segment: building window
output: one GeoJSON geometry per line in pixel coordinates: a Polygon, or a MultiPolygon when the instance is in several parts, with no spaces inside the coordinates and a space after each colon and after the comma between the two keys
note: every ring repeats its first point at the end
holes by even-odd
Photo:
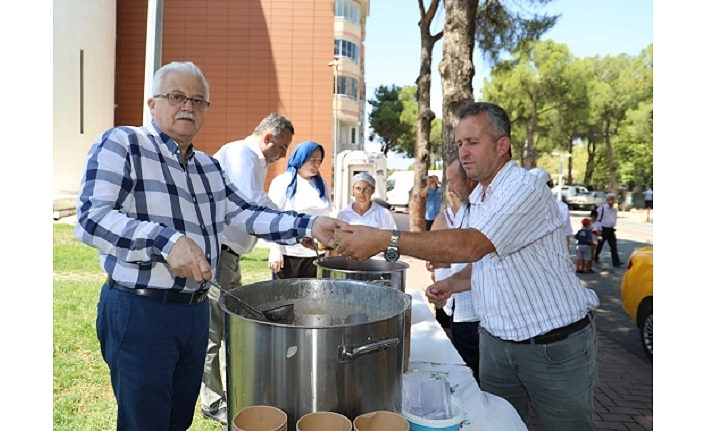
{"type": "Polygon", "coordinates": [[[357,130],[356,127],[351,127],[350,130],[351,130],[350,139],[350,144],[356,144],[357,139],[356,138],[356,134],[357,130]]]}
{"type": "Polygon", "coordinates": [[[357,44],[348,40],[336,38],[334,42],[334,57],[345,57],[351,60],[357,64],[359,64],[359,48],[357,44]]]}
{"type": "Polygon", "coordinates": [[[344,96],[355,100],[359,100],[359,85],[358,80],[350,77],[342,76],[338,76],[338,95],[344,96]]]}
{"type": "Polygon", "coordinates": [[[354,1],[350,0],[335,0],[335,18],[342,18],[352,22],[354,24],[360,26],[360,5],[354,1]]]}

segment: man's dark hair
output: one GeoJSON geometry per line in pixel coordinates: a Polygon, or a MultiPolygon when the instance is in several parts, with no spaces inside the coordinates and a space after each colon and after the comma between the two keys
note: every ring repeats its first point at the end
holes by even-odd
{"type": "MultiPolygon", "coordinates": [[[[486,102],[471,102],[462,106],[457,112],[457,116],[459,120],[485,112],[487,116],[490,127],[490,134],[493,139],[497,140],[505,136],[511,139],[511,124],[508,115],[503,108],[495,104],[486,102]]],[[[507,153],[512,158],[511,145],[507,153]]]]}

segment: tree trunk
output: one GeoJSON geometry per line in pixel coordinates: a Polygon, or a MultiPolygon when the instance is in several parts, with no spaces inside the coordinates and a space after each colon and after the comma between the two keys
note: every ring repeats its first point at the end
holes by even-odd
{"type": "Polygon", "coordinates": [[[456,113],[459,108],[467,103],[474,101],[472,82],[475,71],[472,58],[475,45],[476,21],[478,5],[478,0],[445,0],[445,13],[443,53],[438,67],[442,81],[442,121],[443,158],[445,163],[457,154],[458,150],[455,140],[454,131],[458,121],[456,113]]]}
{"type": "Polygon", "coordinates": [[[426,199],[421,196],[421,191],[427,184],[427,174],[430,166],[429,139],[431,128],[431,122],[436,117],[430,107],[431,67],[433,47],[443,34],[430,35],[430,26],[438,8],[439,0],[432,0],[428,10],[424,9],[423,0],[418,0],[421,19],[419,23],[421,40],[420,71],[417,82],[418,121],[417,128],[417,139],[415,147],[415,161],[414,166],[415,178],[409,202],[409,211],[410,231],[423,231],[425,224],[425,213],[426,199]]]}
{"type": "Polygon", "coordinates": [[[532,110],[527,127],[527,136],[525,144],[525,156],[526,156],[522,162],[524,167],[529,170],[536,167],[536,158],[534,141],[534,137],[537,125],[538,117],[537,99],[532,101],[532,110]]]}
{"type": "Polygon", "coordinates": [[[617,195],[617,168],[614,157],[613,152],[611,138],[611,117],[607,115],[605,119],[604,132],[604,137],[606,149],[606,153],[608,160],[609,168],[610,188],[610,192],[617,195]]]}

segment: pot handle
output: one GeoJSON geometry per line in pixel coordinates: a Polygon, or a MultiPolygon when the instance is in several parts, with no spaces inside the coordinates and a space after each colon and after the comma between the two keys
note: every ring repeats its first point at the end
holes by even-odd
{"type": "Polygon", "coordinates": [[[380,351],[385,349],[394,347],[399,343],[399,339],[395,338],[391,339],[382,340],[356,347],[351,348],[344,346],[338,346],[339,361],[343,362],[380,351]]]}

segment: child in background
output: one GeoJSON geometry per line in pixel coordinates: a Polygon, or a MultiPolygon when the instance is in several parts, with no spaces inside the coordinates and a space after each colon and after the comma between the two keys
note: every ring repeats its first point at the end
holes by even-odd
{"type": "Polygon", "coordinates": [[[582,226],[576,234],[575,238],[577,241],[577,273],[593,273],[592,265],[593,257],[593,248],[597,243],[596,237],[591,228],[591,220],[585,217],[582,221],[582,226]]]}
{"type": "MultiPolygon", "coordinates": [[[[596,208],[590,211],[591,229],[595,236],[597,240],[597,244],[603,243],[602,232],[602,227],[601,223],[597,220],[598,218],[598,214],[596,208]]],[[[593,254],[592,254],[594,262],[598,262],[598,258],[595,253],[596,247],[598,246],[593,246],[593,254]]]]}

